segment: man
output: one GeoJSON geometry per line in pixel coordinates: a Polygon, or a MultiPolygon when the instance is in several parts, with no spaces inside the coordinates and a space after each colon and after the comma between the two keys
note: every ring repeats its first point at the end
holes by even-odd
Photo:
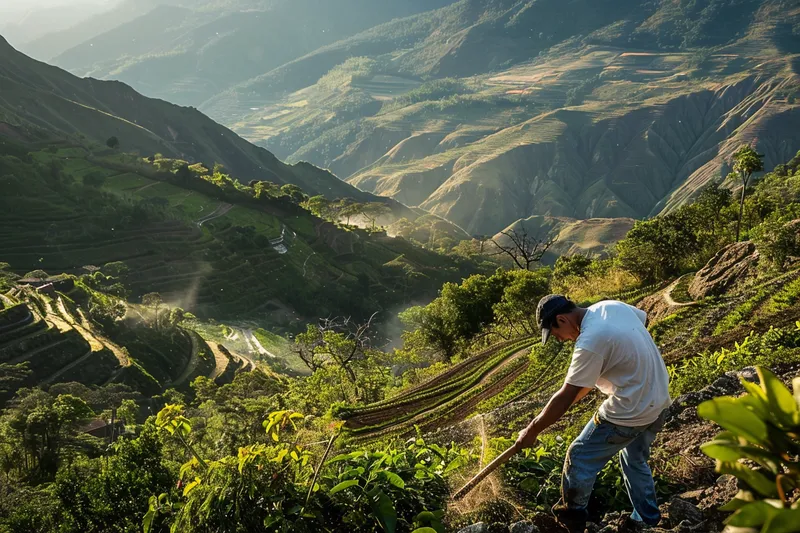
{"type": "Polygon", "coordinates": [[[520,433],[517,444],[523,448],[533,446],[542,431],[560,419],[572,405],[584,398],[595,386],[608,397],[568,450],[562,477],[562,502],[554,509],[560,522],[570,530],[583,533],[588,515],[587,508],[596,477],[610,459],[618,453],[626,488],[634,508],[632,520],[655,526],[660,520],[653,477],[648,462],[651,444],[663,425],[667,410],[670,405],[668,373],[660,353],[646,327],[647,313],[625,303],[614,301],[604,301],[586,308],[579,307],[562,295],[549,295],[540,301],[537,310],[537,321],[542,331],[542,342],[546,343],[551,335],[562,341],[575,341],[573,356],[563,387],[552,397],[542,412],[520,433]]]}

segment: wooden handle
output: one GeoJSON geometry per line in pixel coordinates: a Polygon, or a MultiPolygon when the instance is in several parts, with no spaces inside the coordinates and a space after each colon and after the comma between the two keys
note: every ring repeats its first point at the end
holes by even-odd
{"type": "Polygon", "coordinates": [[[515,443],[485,467],[465,485],[454,494],[453,498],[457,500],[462,498],[478,485],[486,477],[520,451],[520,447],[515,443]]]}

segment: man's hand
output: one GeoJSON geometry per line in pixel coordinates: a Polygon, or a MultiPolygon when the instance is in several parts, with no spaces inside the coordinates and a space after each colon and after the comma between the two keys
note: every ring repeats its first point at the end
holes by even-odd
{"type": "Polygon", "coordinates": [[[532,426],[528,426],[520,432],[518,438],[516,442],[516,446],[520,449],[531,448],[536,442],[538,438],[538,432],[532,426]]]}

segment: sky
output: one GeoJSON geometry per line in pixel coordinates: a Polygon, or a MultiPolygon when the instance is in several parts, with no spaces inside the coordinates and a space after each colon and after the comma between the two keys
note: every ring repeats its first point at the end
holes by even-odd
{"type": "Polygon", "coordinates": [[[115,0],[0,0],[0,13],[23,13],[53,6],[62,6],[79,3],[84,4],[98,4],[100,5],[112,3],[115,0]]]}

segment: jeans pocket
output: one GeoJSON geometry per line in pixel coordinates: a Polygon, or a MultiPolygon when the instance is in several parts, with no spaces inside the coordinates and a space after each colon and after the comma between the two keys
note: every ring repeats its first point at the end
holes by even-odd
{"type": "Polygon", "coordinates": [[[635,439],[640,433],[640,428],[626,427],[608,423],[610,424],[612,430],[607,433],[606,442],[610,444],[625,444],[635,439]]]}

